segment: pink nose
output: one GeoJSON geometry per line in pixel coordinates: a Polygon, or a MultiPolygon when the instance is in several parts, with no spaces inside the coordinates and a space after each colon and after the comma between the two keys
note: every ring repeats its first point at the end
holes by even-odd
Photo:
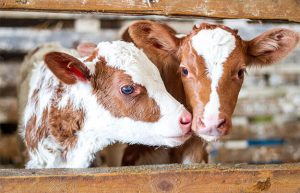
{"type": "Polygon", "coordinates": [[[184,110],[184,111],[180,117],[179,120],[179,124],[181,129],[183,133],[184,134],[188,134],[186,133],[190,132],[191,128],[192,116],[187,110],[184,110]]]}
{"type": "Polygon", "coordinates": [[[199,118],[198,123],[198,128],[200,128],[200,133],[207,135],[211,135],[216,136],[225,135],[227,132],[229,128],[229,125],[227,119],[226,120],[225,116],[221,116],[213,117],[213,116],[205,119],[203,118],[199,118]]]}

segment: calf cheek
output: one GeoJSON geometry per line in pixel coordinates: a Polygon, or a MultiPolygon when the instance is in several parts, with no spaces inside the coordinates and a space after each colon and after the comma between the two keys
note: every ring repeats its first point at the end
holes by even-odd
{"type": "Polygon", "coordinates": [[[136,96],[124,95],[119,92],[120,86],[117,80],[128,79],[123,73],[114,69],[106,67],[101,67],[99,63],[96,67],[96,72],[92,80],[92,84],[94,88],[94,93],[97,98],[97,102],[107,110],[115,117],[127,117],[136,121],[155,122],[159,120],[160,116],[160,111],[159,107],[153,99],[148,96],[147,92],[143,92],[136,96]]]}
{"type": "Polygon", "coordinates": [[[127,107],[127,112],[131,112],[131,114],[129,115],[132,119],[140,121],[149,122],[156,122],[159,120],[160,116],[160,109],[156,102],[151,98],[150,98],[146,95],[144,95],[136,98],[133,104],[125,104],[127,107]]]}
{"type": "Polygon", "coordinates": [[[237,84],[235,82],[231,82],[233,83],[227,85],[230,85],[226,87],[222,87],[225,89],[220,90],[222,91],[217,93],[219,93],[220,107],[220,113],[221,113],[226,116],[226,117],[231,124],[231,118],[233,113],[236,106],[237,101],[239,92],[241,87],[237,84]]]}
{"type": "Polygon", "coordinates": [[[144,96],[138,96],[134,97],[122,95],[118,93],[114,93],[116,94],[106,95],[108,99],[102,99],[101,102],[104,107],[111,112],[113,116],[118,117],[127,117],[136,121],[153,122],[155,122],[159,120],[160,116],[160,110],[158,106],[154,100],[148,97],[144,96]]]}

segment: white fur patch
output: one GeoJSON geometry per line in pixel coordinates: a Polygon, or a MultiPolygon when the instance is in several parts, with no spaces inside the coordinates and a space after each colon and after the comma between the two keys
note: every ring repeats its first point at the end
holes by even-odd
{"type": "Polygon", "coordinates": [[[208,76],[211,80],[211,90],[209,102],[206,104],[204,112],[204,121],[210,116],[218,116],[219,114],[220,103],[219,98],[217,91],[218,83],[223,73],[223,65],[231,53],[235,48],[235,37],[229,32],[220,28],[216,28],[211,30],[202,30],[197,33],[192,39],[192,45],[196,52],[204,59],[207,70],[208,76]]]}

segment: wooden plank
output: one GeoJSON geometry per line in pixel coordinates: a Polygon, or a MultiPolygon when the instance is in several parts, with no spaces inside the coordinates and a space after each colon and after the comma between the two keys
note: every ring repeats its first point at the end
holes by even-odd
{"type": "MultiPolygon", "coordinates": [[[[14,11],[9,9],[5,9],[5,10],[0,12],[0,18],[9,19],[40,19],[61,19],[59,20],[75,19],[82,18],[83,14],[89,18],[95,18],[103,20],[120,20],[124,21],[131,20],[135,20],[137,19],[136,15],[112,14],[96,14],[92,12],[91,13],[87,13],[79,14],[75,12],[58,12],[60,13],[55,12],[51,12],[29,11],[23,12],[19,11],[14,11]]],[[[170,19],[169,17],[150,15],[142,15],[137,18],[142,19],[146,19],[157,20],[162,21],[160,20],[165,20],[169,21],[170,19]]],[[[189,21],[192,19],[187,17],[188,18],[173,18],[171,19],[176,20],[180,19],[180,21],[189,21]]]]}
{"type": "Polygon", "coordinates": [[[228,1],[214,0],[187,0],[183,1],[179,0],[113,0],[72,0],[74,1],[64,0],[57,1],[49,0],[2,0],[0,3],[0,9],[7,10],[28,10],[51,11],[66,11],[70,12],[79,11],[90,12],[113,13],[131,14],[156,15],[164,15],[169,16],[173,15],[178,16],[198,16],[224,18],[239,18],[262,19],[276,19],[300,22],[300,0],[263,0],[265,1],[257,0],[238,0],[240,1],[232,0],[228,1]]]}
{"type": "Polygon", "coordinates": [[[125,193],[138,192],[174,192],[191,193],[195,192],[216,193],[228,193],[232,192],[255,193],[261,192],[284,193],[300,192],[300,164],[286,164],[282,165],[263,165],[259,166],[249,165],[224,166],[214,165],[167,165],[140,167],[105,168],[85,169],[59,169],[37,170],[19,170],[15,169],[9,170],[0,170],[0,193],[28,192],[33,193],[38,192],[49,193],[60,192],[58,193],[66,192],[71,193],[76,192],[121,192],[125,193]]]}

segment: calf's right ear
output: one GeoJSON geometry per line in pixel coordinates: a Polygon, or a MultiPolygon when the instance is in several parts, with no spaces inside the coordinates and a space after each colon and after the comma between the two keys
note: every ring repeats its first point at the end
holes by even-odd
{"type": "Polygon", "coordinates": [[[90,79],[90,72],[86,65],[76,58],[68,54],[60,52],[49,52],[44,56],[44,60],[47,66],[59,80],[66,84],[74,84],[78,81],[89,81],[90,79]]]}

